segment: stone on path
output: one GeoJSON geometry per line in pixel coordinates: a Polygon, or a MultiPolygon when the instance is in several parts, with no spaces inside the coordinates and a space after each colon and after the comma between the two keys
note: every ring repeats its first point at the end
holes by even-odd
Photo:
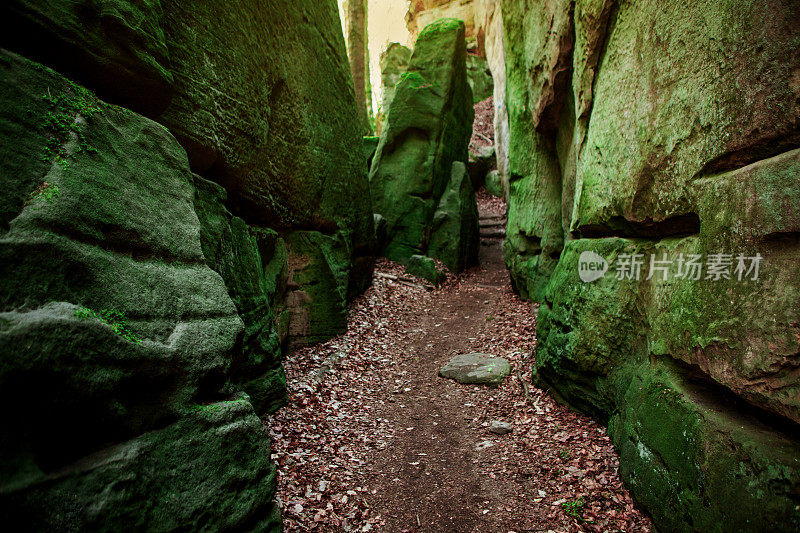
{"type": "Polygon", "coordinates": [[[476,451],[480,451],[487,448],[492,447],[495,445],[492,441],[488,440],[484,440],[476,445],[475,448],[476,451]]]}
{"type": "Polygon", "coordinates": [[[438,286],[446,280],[447,275],[445,271],[437,269],[434,259],[425,256],[417,255],[412,255],[406,266],[406,272],[414,276],[420,277],[438,286]]]}
{"type": "Polygon", "coordinates": [[[509,375],[511,370],[509,362],[504,358],[478,353],[455,355],[438,373],[442,377],[454,379],[463,384],[482,384],[492,386],[498,386],[509,375]]]}
{"type": "Polygon", "coordinates": [[[494,420],[489,423],[489,432],[499,435],[504,435],[513,432],[513,425],[507,422],[494,420]]]}

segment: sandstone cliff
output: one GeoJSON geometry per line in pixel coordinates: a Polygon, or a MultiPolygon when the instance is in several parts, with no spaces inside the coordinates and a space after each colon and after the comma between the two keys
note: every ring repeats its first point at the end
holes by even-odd
{"type": "Polygon", "coordinates": [[[717,3],[509,0],[503,2],[510,128],[510,207],[505,257],[518,291],[540,302],[536,359],[538,380],[572,404],[605,419],[621,457],[621,473],[663,530],[796,530],[800,525],[796,487],[800,480],[799,397],[800,332],[798,218],[800,191],[800,99],[797,14],[798,2],[717,3]],[[579,266],[591,252],[609,264],[607,273],[594,281],[581,281],[579,266]],[[686,261],[694,256],[703,273],[686,275],[686,261]],[[629,258],[643,261],[639,274],[625,268],[629,258]],[[755,257],[761,257],[759,276],[747,272],[755,257]]]}
{"type": "Polygon", "coordinates": [[[5,521],[51,530],[122,529],[157,526],[161,529],[278,529],[281,517],[272,502],[276,476],[269,459],[269,440],[258,416],[283,404],[286,390],[281,355],[288,342],[303,343],[326,339],[346,328],[345,303],[370,282],[374,225],[354,93],[335,4],[315,2],[54,1],[45,3],[13,0],[0,7],[3,35],[0,121],[3,208],[0,230],[0,354],[0,394],[4,400],[3,473],[0,483],[0,514],[5,521]]]}

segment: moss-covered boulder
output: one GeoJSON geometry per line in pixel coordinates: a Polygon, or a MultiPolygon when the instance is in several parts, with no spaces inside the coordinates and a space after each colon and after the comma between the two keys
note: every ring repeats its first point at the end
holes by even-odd
{"type": "Polygon", "coordinates": [[[446,280],[447,275],[445,270],[438,268],[435,260],[430,257],[418,255],[414,255],[409,260],[406,266],[406,271],[408,274],[422,278],[437,286],[446,280]]]}
{"type": "Polygon", "coordinates": [[[504,198],[504,194],[503,187],[502,178],[498,170],[493,170],[488,173],[485,180],[485,186],[486,190],[489,194],[499,198],[504,198]]]}
{"type": "Polygon", "coordinates": [[[753,410],[728,392],[709,383],[703,376],[667,358],[660,358],[621,369],[616,378],[619,410],[609,420],[609,433],[620,455],[620,472],[639,502],[649,510],[659,528],[666,531],[796,531],[800,526],[796,488],[800,482],[800,443],[795,430],[757,410],[753,410]]]}
{"type": "Polygon", "coordinates": [[[158,0],[41,1],[33,0],[9,0],[0,4],[0,45],[50,66],[89,87],[106,100],[132,108],[153,118],[162,112],[170,101],[173,91],[174,78],[170,69],[169,52],[164,31],[162,2],[158,0]]]}
{"type": "Polygon", "coordinates": [[[451,177],[446,189],[441,197],[432,221],[430,241],[428,249],[428,256],[441,260],[451,271],[455,273],[477,264],[480,241],[477,209],[474,192],[464,163],[457,161],[452,166],[451,177]]]}
{"type": "Polygon", "coordinates": [[[428,26],[419,36],[407,71],[400,79],[370,173],[370,183],[375,211],[387,220],[388,244],[384,253],[389,258],[405,263],[412,255],[426,253],[431,238],[430,227],[436,210],[450,180],[454,161],[467,162],[467,142],[470,138],[473,115],[471,92],[466,78],[464,28],[463,21],[444,19],[428,26]]]}
{"type": "Polygon", "coordinates": [[[288,283],[289,293],[287,297],[287,305],[291,312],[290,334],[292,343],[299,344],[319,342],[344,332],[347,328],[346,303],[347,279],[350,253],[346,239],[334,238],[315,231],[296,231],[288,235],[286,239],[290,250],[288,261],[290,272],[288,283]]]}
{"type": "Polygon", "coordinates": [[[8,526],[40,531],[109,531],[158,529],[164,531],[199,530],[203,529],[247,531],[281,531],[280,509],[272,499],[276,483],[275,467],[269,462],[270,450],[268,433],[245,396],[232,400],[192,406],[179,421],[124,442],[104,447],[66,467],[14,486],[4,485],[0,505],[0,514],[8,526]]]}
{"type": "Polygon", "coordinates": [[[473,103],[478,103],[493,95],[493,83],[492,74],[486,59],[478,55],[472,54],[467,54],[467,78],[471,88],[473,97],[473,103]]]}
{"type": "Polygon", "coordinates": [[[115,529],[114,524],[161,524],[170,531],[202,519],[209,528],[242,527],[273,515],[274,473],[268,462],[268,440],[248,401],[229,419],[201,423],[191,411],[195,404],[219,401],[229,395],[233,357],[245,328],[222,277],[206,261],[195,204],[194,180],[184,150],[163,126],[127,110],[104,103],[87,90],[43,66],[4,51],[0,57],[0,174],[3,205],[0,235],[0,395],[5,430],[1,439],[0,504],[6,523],[40,524],[42,529],[115,529]],[[243,481],[251,492],[240,500],[229,488],[243,481]],[[262,450],[239,457],[232,449],[262,450]],[[175,472],[195,469],[184,477],[175,472]]]}
{"type": "Polygon", "coordinates": [[[511,126],[509,223],[504,252],[516,289],[541,303],[536,354],[536,378],[567,402],[606,421],[621,458],[621,475],[661,529],[673,531],[796,531],[800,518],[796,488],[800,474],[797,359],[800,348],[798,289],[800,177],[798,90],[790,81],[800,69],[795,5],[769,0],[757,5],[722,1],[714,4],[639,2],[537,2],[508,0],[503,6],[507,61],[507,101],[511,126]],[[596,254],[609,268],[597,277],[583,277],[584,254],[596,254]],[[637,276],[626,276],[624,268],[637,253],[641,266],[637,276]]]}
{"type": "Polygon", "coordinates": [[[192,171],[225,187],[230,211],[250,225],[285,231],[300,228],[347,240],[352,255],[343,293],[352,296],[370,284],[374,237],[368,182],[351,76],[336,6],[327,2],[274,0],[266,3],[252,0],[188,2],[173,0],[54,0],[43,3],[15,0],[0,7],[0,20],[9,27],[1,43],[73,77],[108,101],[121,104],[166,126],[187,151],[192,171]]]}

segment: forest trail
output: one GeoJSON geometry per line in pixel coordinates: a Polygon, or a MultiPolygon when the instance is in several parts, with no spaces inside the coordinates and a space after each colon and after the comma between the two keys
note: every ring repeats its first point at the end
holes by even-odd
{"type": "MultiPolygon", "coordinates": [[[[604,429],[594,421],[554,402],[544,391],[528,386],[535,335],[534,310],[513,293],[502,256],[502,238],[482,239],[480,265],[432,292],[376,276],[373,287],[350,307],[350,331],[326,343],[293,352],[285,363],[289,382],[289,406],[267,420],[273,439],[273,456],[278,466],[280,496],[286,531],[496,532],[551,531],[649,531],[649,522],[634,507],[617,474],[618,461],[604,429]],[[438,370],[455,354],[481,352],[509,358],[513,372],[498,389],[464,385],[438,377],[438,370]],[[513,433],[497,436],[487,430],[493,419],[513,424],[513,433]]],[[[479,194],[481,218],[501,217],[504,205],[479,194]]],[[[403,274],[401,267],[386,261],[379,263],[376,272],[403,274]]]]}

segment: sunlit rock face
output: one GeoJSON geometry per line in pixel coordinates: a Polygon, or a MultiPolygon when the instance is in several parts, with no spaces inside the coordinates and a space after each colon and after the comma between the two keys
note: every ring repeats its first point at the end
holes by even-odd
{"type": "Polygon", "coordinates": [[[536,359],[538,379],[573,405],[607,420],[622,461],[621,470],[636,496],[663,530],[796,530],[800,525],[795,488],[800,480],[800,379],[799,241],[800,229],[800,100],[797,3],[765,1],[757,6],[731,2],[709,4],[641,2],[637,3],[510,0],[502,2],[510,127],[510,207],[505,256],[516,287],[522,294],[540,302],[536,359]],[[592,282],[581,276],[587,251],[607,261],[608,272],[592,282]],[[686,261],[694,256],[702,271],[690,270],[686,261]],[[642,268],[627,268],[639,259],[642,268]]]}
{"type": "Polygon", "coordinates": [[[187,529],[268,530],[280,528],[268,437],[258,417],[284,404],[286,383],[280,357],[288,344],[320,341],[346,329],[345,305],[370,282],[374,239],[366,160],[336,6],[318,2],[45,1],[12,0],[0,6],[4,50],[0,59],[0,160],[3,202],[0,208],[0,303],[0,381],[6,429],[1,440],[0,513],[8,523],[24,523],[45,530],[187,529]]]}
{"type": "Polygon", "coordinates": [[[478,231],[476,202],[468,176],[464,179],[468,142],[471,135],[473,118],[472,95],[466,76],[466,54],[463,22],[452,19],[442,19],[425,28],[418,38],[407,70],[400,78],[374,158],[370,174],[370,184],[375,211],[385,219],[387,226],[387,242],[383,252],[388,258],[405,263],[414,255],[433,254],[456,273],[477,260],[478,231]],[[442,242],[455,239],[451,247],[442,242]]]}
{"type": "Polygon", "coordinates": [[[386,118],[386,114],[391,107],[391,103],[394,97],[395,89],[402,75],[408,67],[412,51],[401,43],[388,43],[386,50],[381,53],[380,61],[381,83],[381,112],[376,119],[376,125],[379,133],[382,132],[386,118]]]}

